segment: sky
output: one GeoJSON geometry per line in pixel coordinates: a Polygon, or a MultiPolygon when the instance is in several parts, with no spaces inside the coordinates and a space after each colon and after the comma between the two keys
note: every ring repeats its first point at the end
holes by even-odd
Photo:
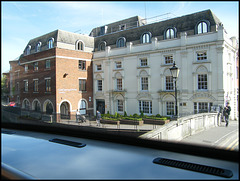
{"type": "Polygon", "coordinates": [[[239,1],[84,1],[5,1],[1,1],[1,73],[9,71],[10,67],[9,62],[20,56],[30,40],[58,29],[66,31],[79,33],[89,35],[92,29],[107,24],[134,16],[139,16],[143,18],[149,18],[154,17],[168,13],[169,17],[177,17],[209,9],[219,18],[230,37],[234,36],[239,37],[239,1]]]}

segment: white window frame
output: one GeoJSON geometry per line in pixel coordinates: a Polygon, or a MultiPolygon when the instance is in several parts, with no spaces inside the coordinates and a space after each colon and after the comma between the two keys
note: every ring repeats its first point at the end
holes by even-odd
{"type": "Polygon", "coordinates": [[[102,64],[96,64],[96,71],[102,71],[102,64]]]}
{"type": "Polygon", "coordinates": [[[152,101],[140,100],[139,103],[139,114],[143,111],[144,114],[151,115],[152,113],[152,101]]]}
{"type": "Polygon", "coordinates": [[[197,77],[197,87],[198,85],[197,89],[200,90],[208,90],[208,75],[206,74],[198,74],[197,77]]]}
{"type": "Polygon", "coordinates": [[[124,101],[122,100],[117,100],[117,112],[122,113],[123,113],[124,109],[124,106],[123,108],[124,104],[124,101]]]}
{"type": "Polygon", "coordinates": [[[28,80],[24,80],[24,92],[28,92],[28,80]]]}
{"type": "Polygon", "coordinates": [[[51,92],[51,78],[45,78],[45,92],[51,92]]]}
{"type": "Polygon", "coordinates": [[[173,56],[174,55],[164,55],[164,64],[167,65],[173,64],[173,59],[174,61],[173,56]]]}
{"type": "Polygon", "coordinates": [[[79,78],[78,81],[79,87],[79,91],[86,91],[86,79],[85,78],[83,79],[84,78],[79,78]],[[80,83],[81,80],[81,85],[80,83]]]}
{"type": "Polygon", "coordinates": [[[97,80],[97,91],[101,92],[103,89],[103,85],[102,87],[103,81],[101,80],[97,80]]]}
{"type": "Polygon", "coordinates": [[[38,62],[34,62],[33,65],[33,69],[34,71],[38,71],[38,62]]]}
{"type": "Polygon", "coordinates": [[[201,52],[196,52],[196,61],[198,62],[203,61],[207,61],[208,60],[207,55],[207,51],[199,51],[201,52]]]}
{"type": "Polygon", "coordinates": [[[144,57],[145,58],[140,58],[140,67],[148,67],[148,58],[144,57]]]}
{"type": "Polygon", "coordinates": [[[174,90],[174,86],[173,77],[171,76],[166,76],[165,79],[165,90],[170,91],[174,90]]]}
{"type": "Polygon", "coordinates": [[[116,61],[115,64],[115,69],[122,69],[122,62],[120,61],[116,61]]]}
{"type": "Polygon", "coordinates": [[[39,85],[38,87],[39,83],[39,80],[37,79],[33,79],[33,92],[39,92],[39,85]],[[35,85],[35,81],[37,81],[37,85],[35,85]],[[36,88],[36,89],[35,90],[35,88],[36,88]]]}
{"type": "Polygon", "coordinates": [[[118,91],[122,91],[123,89],[122,82],[122,78],[117,78],[116,81],[116,90],[118,91]]]}
{"type": "Polygon", "coordinates": [[[175,103],[171,101],[170,102],[166,102],[166,115],[168,116],[172,116],[175,114],[175,110],[174,106],[175,108],[175,103]]]}

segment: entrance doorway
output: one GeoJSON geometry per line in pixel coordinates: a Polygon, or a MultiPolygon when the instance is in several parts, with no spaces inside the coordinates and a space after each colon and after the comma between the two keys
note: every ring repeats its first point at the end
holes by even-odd
{"type": "Polygon", "coordinates": [[[80,105],[80,109],[79,107],[80,113],[81,115],[85,115],[86,113],[86,101],[85,100],[81,100],[80,105]]]}
{"type": "Polygon", "coordinates": [[[97,99],[96,102],[96,110],[98,110],[101,114],[105,114],[105,100],[103,100],[97,99]]]}
{"type": "Polygon", "coordinates": [[[60,111],[61,119],[70,119],[70,107],[68,102],[63,102],[60,107],[60,111]]]}

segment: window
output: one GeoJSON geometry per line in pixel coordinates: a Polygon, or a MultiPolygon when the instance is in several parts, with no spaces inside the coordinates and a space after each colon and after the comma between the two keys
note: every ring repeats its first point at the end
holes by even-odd
{"type": "Polygon", "coordinates": [[[102,70],[102,66],[103,65],[100,64],[96,65],[96,69],[97,71],[101,71],[102,70]]]}
{"type": "Polygon", "coordinates": [[[166,76],[166,90],[173,90],[173,77],[171,76],[166,76]]]}
{"type": "Polygon", "coordinates": [[[125,38],[122,37],[117,40],[117,45],[116,43],[117,48],[121,47],[125,47],[125,42],[126,42],[125,38]]]}
{"type": "Polygon", "coordinates": [[[117,111],[119,112],[123,112],[123,100],[117,100],[117,111]]]}
{"type": "Polygon", "coordinates": [[[48,49],[49,49],[53,48],[54,44],[54,39],[52,37],[48,42],[48,49]]]}
{"type": "Polygon", "coordinates": [[[140,61],[140,65],[141,67],[145,67],[148,66],[148,62],[147,58],[141,58],[140,61]]]}
{"type": "Polygon", "coordinates": [[[170,116],[174,115],[174,102],[166,102],[166,115],[170,116]]]}
{"type": "Polygon", "coordinates": [[[141,77],[141,90],[143,91],[147,91],[148,89],[148,77],[141,77]]]}
{"type": "Polygon", "coordinates": [[[207,60],[207,52],[197,52],[197,61],[200,61],[207,60]]]}
{"type": "Polygon", "coordinates": [[[122,79],[116,79],[117,85],[117,90],[121,91],[122,89],[122,79]]]}
{"type": "Polygon", "coordinates": [[[78,66],[79,70],[86,70],[86,61],[80,60],[79,61],[79,62],[78,66]]]}
{"type": "Polygon", "coordinates": [[[99,49],[98,47],[99,51],[104,51],[106,47],[106,42],[101,42],[99,45],[99,49]]]}
{"type": "Polygon", "coordinates": [[[45,91],[47,92],[51,92],[51,79],[47,78],[49,79],[45,79],[45,91]]]}
{"type": "Polygon", "coordinates": [[[25,65],[25,72],[28,72],[28,65],[25,65]]]}
{"type": "Polygon", "coordinates": [[[210,23],[207,21],[201,21],[201,22],[197,24],[196,30],[197,34],[205,33],[209,31],[210,27],[210,23]]]}
{"type": "Polygon", "coordinates": [[[84,48],[84,43],[82,41],[78,41],[76,44],[76,50],[82,50],[83,52],[84,48]]]}
{"type": "Polygon", "coordinates": [[[173,56],[171,55],[167,56],[164,56],[165,64],[173,64],[173,56]]]}
{"type": "Polygon", "coordinates": [[[36,52],[40,52],[41,50],[41,42],[39,42],[36,47],[36,52]]]}
{"type": "Polygon", "coordinates": [[[50,65],[50,60],[46,60],[45,64],[45,68],[48,69],[50,69],[51,63],[50,65]]]}
{"type": "Polygon", "coordinates": [[[26,51],[26,55],[30,55],[31,46],[29,44],[26,51]]]}
{"type": "Polygon", "coordinates": [[[38,62],[34,62],[33,65],[33,69],[34,71],[38,71],[38,62]]]}
{"type": "Polygon", "coordinates": [[[79,79],[79,91],[86,91],[86,79],[79,79]]]}
{"type": "Polygon", "coordinates": [[[119,25],[119,30],[126,30],[126,24],[121,24],[123,25],[119,25]]]}
{"type": "Polygon", "coordinates": [[[24,92],[28,92],[28,80],[24,80],[24,92]]]}
{"type": "Polygon", "coordinates": [[[34,92],[38,92],[38,80],[33,80],[33,90],[34,92]]]}
{"type": "Polygon", "coordinates": [[[108,26],[107,28],[107,26],[104,26],[100,27],[100,35],[102,35],[106,34],[108,26]]]}
{"type": "Polygon", "coordinates": [[[97,80],[97,89],[98,91],[102,91],[102,80],[97,80]]]}
{"type": "Polygon", "coordinates": [[[213,105],[213,103],[203,102],[194,102],[194,112],[195,114],[199,113],[210,112],[211,108],[213,105]]]}
{"type": "Polygon", "coordinates": [[[150,33],[144,33],[141,37],[141,43],[144,43],[142,44],[146,43],[150,43],[151,41],[151,37],[150,33]]]}
{"type": "Polygon", "coordinates": [[[199,75],[198,76],[198,90],[207,90],[207,74],[201,74],[199,75]]]}
{"type": "Polygon", "coordinates": [[[170,39],[175,38],[175,33],[174,29],[170,28],[169,30],[168,28],[165,35],[166,39],[170,39]]]}
{"type": "Polygon", "coordinates": [[[121,69],[122,67],[122,62],[120,61],[116,62],[115,61],[115,65],[116,69],[121,69]]]}
{"type": "Polygon", "coordinates": [[[152,101],[139,101],[139,113],[144,112],[142,113],[148,114],[152,114],[152,101]]]}

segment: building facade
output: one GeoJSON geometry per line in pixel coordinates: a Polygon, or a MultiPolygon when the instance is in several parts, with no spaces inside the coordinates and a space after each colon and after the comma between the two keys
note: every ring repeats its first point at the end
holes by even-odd
{"type": "Polygon", "coordinates": [[[180,116],[197,113],[210,111],[212,106],[225,106],[226,102],[230,102],[232,108],[231,119],[237,119],[238,112],[237,107],[236,62],[237,43],[235,38],[229,38],[221,22],[209,9],[205,11],[196,13],[155,23],[148,24],[139,17],[135,17],[115,23],[106,25],[103,27],[93,29],[92,34],[96,35],[95,40],[95,51],[93,57],[93,65],[94,99],[97,110],[103,107],[102,112],[109,112],[113,115],[116,111],[121,114],[128,113],[126,114],[142,113],[152,115],[157,114],[171,116],[175,114],[175,106],[174,83],[169,69],[173,66],[174,61],[180,70],[179,76],[177,80],[177,93],[178,111],[180,116]]]}
{"type": "Polygon", "coordinates": [[[75,114],[77,109],[83,114],[93,114],[93,106],[92,99],[93,95],[92,88],[92,62],[93,38],[88,36],[67,32],[61,30],[57,30],[40,37],[30,40],[23,53],[17,61],[10,61],[11,68],[10,73],[10,88],[15,90],[11,94],[20,107],[27,110],[32,110],[49,114],[57,114],[63,117],[69,118],[70,114],[75,114]]]}
{"type": "Polygon", "coordinates": [[[24,108],[28,108],[45,112],[53,112],[68,115],[77,109],[81,109],[83,114],[90,112],[95,114],[98,109],[101,113],[138,114],[143,113],[149,115],[158,115],[171,116],[175,114],[175,106],[174,83],[169,69],[175,62],[180,71],[177,81],[177,93],[178,111],[180,116],[210,111],[213,106],[224,106],[228,101],[232,108],[231,119],[238,119],[238,92],[236,63],[238,44],[235,37],[229,37],[220,20],[209,10],[192,14],[153,23],[150,23],[138,16],[133,17],[99,27],[93,29],[88,36],[58,30],[34,39],[30,41],[19,60],[10,62],[13,68],[10,73],[10,79],[19,92],[15,94],[16,101],[24,108]]]}

